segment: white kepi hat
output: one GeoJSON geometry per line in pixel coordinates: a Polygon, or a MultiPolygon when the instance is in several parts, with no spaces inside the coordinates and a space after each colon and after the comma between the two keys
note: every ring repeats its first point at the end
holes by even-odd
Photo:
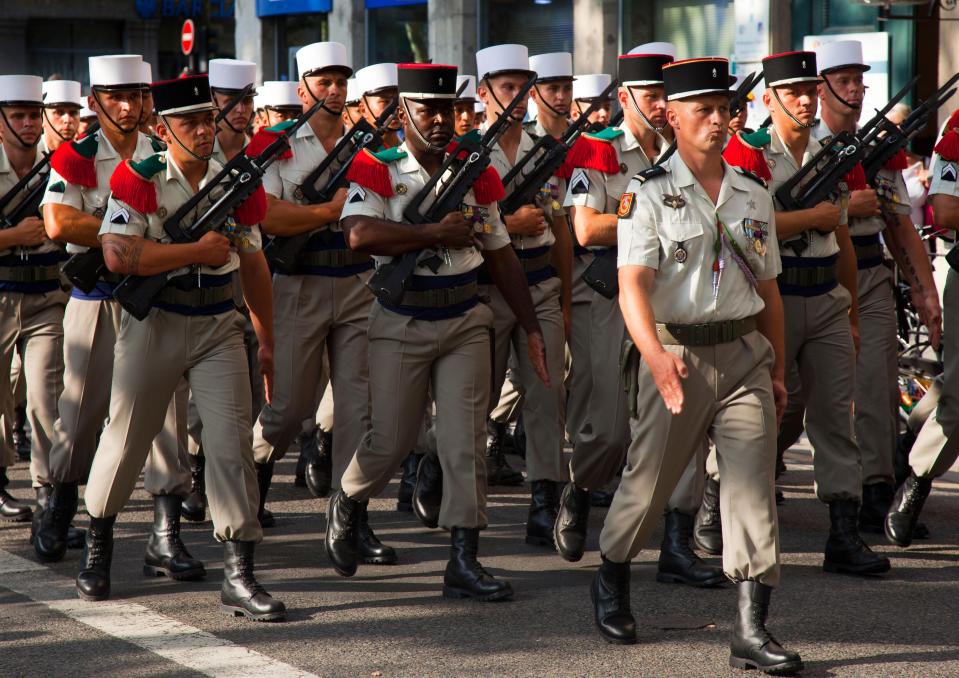
{"type": "Polygon", "coordinates": [[[573,78],[572,54],[567,52],[559,52],[537,55],[529,57],[529,68],[537,73],[537,82],[546,82],[552,80],[567,80],[573,78]]]}
{"type": "Polygon", "coordinates": [[[81,95],[81,85],[79,82],[70,80],[54,80],[42,82],[42,91],[44,106],[48,107],[65,106],[74,106],[83,108],[85,104],[85,100],[81,95]]]}
{"type": "Polygon", "coordinates": [[[149,62],[143,61],[142,64],[142,78],[144,79],[141,81],[147,85],[151,85],[153,82],[152,67],[149,62]]]}
{"type": "Polygon", "coordinates": [[[293,108],[302,109],[302,103],[297,93],[298,82],[284,81],[266,81],[261,88],[256,102],[263,107],[280,108],[293,108]]]}
{"type": "Polygon", "coordinates": [[[530,66],[527,46],[516,44],[504,44],[485,48],[476,52],[477,72],[480,80],[502,74],[519,73],[529,76],[534,74],[530,66]]]}
{"type": "Polygon", "coordinates": [[[223,58],[210,60],[208,64],[209,83],[211,88],[227,93],[238,93],[248,86],[254,83],[256,79],[256,63],[248,61],[223,58]]]}
{"type": "Polygon", "coordinates": [[[357,70],[355,76],[356,86],[361,96],[372,94],[380,90],[398,87],[398,72],[396,63],[378,63],[357,70]]]}
{"type": "Polygon", "coordinates": [[[456,89],[458,91],[465,81],[465,87],[457,100],[476,100],[476,77],[472,75],[462,75],[457,76],[456,89]]]}
{"type": "Polygon", "coordinates": [[[353,74],[347,55],[347,49],[344,44],[337,42],[317,42],[303,47],[296,52],[296,57],[299,79],[319,71],[329,69],[338,69],[346,73],[347,77],[353,74]]]}
{"type": "Polygon", "coordinates": [[[0,104],[5,105],[43,105],[43,81],[39,76],[25,75],[2,75],[0,79],[0,104]]]}
{"type": "Polygon", "coordinates": [[[612,82],[612,77],[608,74],[588,74],[584,75],[578,75],[573,85],[573,96],[574,100],[588,100],[598,98],[612,82]]]}
{"type": "Polygon", "coordinates": [[[671,56],[674,60],[676,57],[676,49],[674,43],[664,42],[652,42],[645,43],[635,47],[628,52],[629,55],[640,54],[661,54],[671,56]]]}
{"type": "Polygon", "coordinates": [[[355,77],[347,80],[347,94],[345,102],[347,104],[353,105],[358,104],[361,98],[362,94],[359,90],[359,86],[355,77]]]}
{"type": "Polygon", "coordinates": [[[864,62],[861,42],[857,40],[838,40],[822,44],[816,49],[816,60],[820,75],[845,68],[858,68],[865,71],[871,68],[864,62]]]}
{"type": "Polygon", "coordinates": [[[141,55],[108,55],[89,57],[88,62],[91,88],[101,90],[141,89],[149,85],[149,81],[144,80],[144,75],[143,61],[141,55]]]}
{"type": "Polygon", "coordinates": [[[92,118],[96,118],[96,113],[84,105],[80,107],[79,117],[82,121],[82,119],[92,118]]]}

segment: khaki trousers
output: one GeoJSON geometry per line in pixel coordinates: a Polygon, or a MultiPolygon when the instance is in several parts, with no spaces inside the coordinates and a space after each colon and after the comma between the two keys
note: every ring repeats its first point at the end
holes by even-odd
{"type": "MultiPolygon", "coordinates": [[[[546,362],[551,378],[551,387],[547,388],[536,374],[528,357],[526,333],[518,323],[505,299],[495,285],[485,286],[482,293],[490,297],[490,308],[493,313],[494,341],[493,394],[499,394],[505,379],[511,347],[515,352],[517,381],[524,393],[522,412],[526,438],[527,479],[531,481],[540,480],[562,481],[568,479],[561,460],[564,436],[563,412],[565,397],[563,378],[565,371],[565,335],[560,304],[560,281],[558,277],[552,277],[529,288],[536,314],[543,332],[546,351],[546,362]]],[[[488,407],[496,406],[494,400],[488,407]]]]}
{"type": "Polygon", "coordinates": [[[373,296],[366,286],[370,272],[340,278],[308,275],[274,275],[275,375],[273,402],[264,406],[254,428],[254,453],[257,463],[268,463],[281,459],[303,428],[303,421],[314,418],[318,404],[317,387],[324,373],[324,353],[328,354],[330,379],[337,410],[332,432],[334,436],[333,469],[334,484],[338,483],[352,455],[369,427],[369,384],[367,328],[373,296]]]}
{"type": "Polygon", "coordinates": [[[575,446],[578,439],[578,433],[585,423],[592,386],[590,339],[591,330],[590,315],[593,291],[582,279],[582,273],[592,260],[591,254],[573,257],[572,308],[571,306],[572,328],[568,345],[570,356],[570,365],[566,379],[567,396],[566,405],[566,427],[567,439],[575,446]]]}
{"type": "Polygon", "coordinates": [[[782,452],[795,441],[796,431],[801,431],[804,426],[814,451],[814,473],[817,496],[824,502],[843,499],[860,501],[862,478],[859,447],[855,439],[853,420],[853,402],[856,373],[855,352],[848,317],[850,298],[846,289],[838,284],[832,291],[813,297],[786,295],[782,296],[785,315],[785,363],[789,398],[779,437],[779,448],[782,452]]]}
{"type": "Polygon", "coordinates": [[[498,401],[492,409],[489,418],[496,423],[507,424],[515,422],[522,408],[525,395],[525,388],[518,382],[516,357],[514,352],[510,351],[506,376],[501,387],[498,401]]]}
{"type": "Polygon", "coordinates": [[[10,380],[12,359],[15,351],[20,354],[27,392],[26,414],[31,430],[31,477],[34,488],[50,483],[49,459],[52,435],[57,415],[57,401],[63,388],[63,317],[68,295],[60,289],[42,294],[26,294],[15,292],[1,292],[0,297],[0,391],[8,401],[9,413],[12,414],[13,386],[10,380]]]}
{"type": "Polygon", "coordinates": [[[100,518],[117,514],[129,499],[155,436],[163,429],[167,405],[185,376],[203,423],[202,442],[206,459],[206,491],[217,540],[259,541],[263,535],[256,516],[259,493],[253,463],[249,374],[243,341],[243,316],[234,311],[213,316],[187,316],[154,308],[142,323],[123,312],[116,346],[109,420],[95,455],[85,495],[88,514],[100,518]]]}
{"type": "MultiPolygon", "coordinates": [[[[70,298],[64,314],[64,387],[58,403],[58,418],[55,423],[50,454],[50,474],[52,482],[86,482],[97,446],[97,435],[102,428],[109,410],[116,338],[120,327],[121,307],[114,301],[70,298]]],[[[153,495],[189,493],[190,488],[190,474],[183,462],[187,443],[186,428],[186,407],[187,393],[185,382],[181,382],[174,398],[169,403],[163,429],[154,442],[145,469],[144,488],[153,495]]]]}
{"type": "Polygon", "coordinates": [[[774,587],[779,581],[779,550],[777,517],[774,496],[775,441],[776,426],[774,401],[769,370],[773,362],[773,348],[761,334],[755,331],[733,342],[702,347],[666,346],[667,350],[681,357],[689,368],[689,377],[682,383],[685,401],[681,414],[673,416],[666,409],[647,365],[641,361],[638,373],[637,411],[642,413],[641,418],[631,420],[632,439],[623,476],[608,513],[600,538],[601,553],[614,562],[631,561],[647,543],[672,492],[693,458],[702,450],[706,435],[716,444],[719,469],[723,478],[720,491],[724,571],[733,581],[754,580],[774,587]]]}
{"type": "Polygon", "coordinates": [[[934,478],[943,475],[959,457],[959,362],[956,358],[959,354],[959,273],[949,268],[944,293],[943,342],[944,372],[937,381],[940,387],[938,403],[921,428],[909,456],[910,465],[917,476],[924,478],[934,478]]]}
{"type": "Polygon", "coordinates": [[[415,446],[422,430],[430,392],[434,395],[436,411],[435,426],[436,447],[443,474],[443,493],[439,518],[440,527],[483,528],[487,526],[485,449],[486,437],[486,414],[489,402],[491,369],[490,336],[493,319],[490,308],[482,303],[455,318],[433,321],[418,320],[386,310],[378,303],[373,305],[369,326],[369,353],[372,426],[354,455],[342,479],[342,489],[353,499],[364,501],[378,495],[387,485],[401,463],[415,446]]]}

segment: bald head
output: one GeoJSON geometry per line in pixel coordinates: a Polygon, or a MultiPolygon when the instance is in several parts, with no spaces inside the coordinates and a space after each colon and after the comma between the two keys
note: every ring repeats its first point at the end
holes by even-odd
{"type": "Polygon", "coordinates": [[[666,116],[668,123],[674,130],[678,146],[691,150],[696,150],[703,153],[721,153],[725,144],[727,128],[730,120],[729,97],[723,94],[715,94],[670,101],[667,106],[666,116]]]}

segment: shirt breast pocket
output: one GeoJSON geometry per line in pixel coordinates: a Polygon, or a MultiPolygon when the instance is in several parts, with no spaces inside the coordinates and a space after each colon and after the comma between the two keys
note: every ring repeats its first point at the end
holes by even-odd
{"type": "Polygon", "coordinates": [[[660,223],[659,227],[661,244],[663,251],[663,256],[679,264],[684,264],[691,258],[698,261],[703,255],[704,227],[700,221],[686,220],[667,220],[660,223]]]}

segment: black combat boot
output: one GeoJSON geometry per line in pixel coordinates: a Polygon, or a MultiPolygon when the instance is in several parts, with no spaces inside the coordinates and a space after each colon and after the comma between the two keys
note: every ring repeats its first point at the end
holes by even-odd
{"type": "Polygon", "coordinates": [[[189,553],[180,538],[181,497],[177,495],[154,495],[154,523],[148,540],[143,571],[146,576],[159,576],[164,575],[175,580],[198,580],[205,577],[205,569],[201,561],[193,558],[189,553]]]}
{"type": "Polygon", "coordinates": [[[325,538],[325,545],[328,556],[336,572],[342,576],[349,577],[355,574],[359,557],[358,546],[359,521],[366,502],[359,502],[348,497],[343,490],[337,490],[331,497],[327,512],[327,524],[325,538]]]}
{"type": "Polygon", "coordinates": [[[887,539],[893,544],[904,548],[909,546],[914,536],[914,531],[923,506],[931,490],[932,478],[918,478],[914,472],[908,476],[895,495],[892,505],[885,519],[884,529],[887,539]]]}
{"type": "Polygon", "coordinates": [[[76,513],[78,504],[78,483],[62,483],[55,486],[44,511],[34,537],[33,545],[38,558],[47,562],[56,562],[62,559],[68,546],[68,540],[70,524],[76,513]]]}
{"type": "Polygon", "coordinates": [[[202,449],[195,455],[190,455],[191,477],[191,492],[182,500],[181,513],[183,519],[192,522],[204,522],[207,503],[205,492],[205,458],[202,449]]]}
{"type": "Polygon", "coordinates": [[[730,666],[741,669],[757,669],[771,675],[790,675],[803,670],[804,666],[798,653],[784,649],[765,627],[772,587],[750,580],[738,583],[738,607],[734,633],[730,646],[730,666]]]}
{"type": "Polygon", "coordinates": [[[253,621],[284,621],[286,614],[285,604],[273,598],[254,577],[254,541],[224,541],[224,579],[221,590],[221,611],[233,616],[242,615],[253,621]]]}
{"type": "Polygon", "coordinates": [[[702,503],[696,515],[693,531],[694,543],[699,549],[711,555],[721,555],[723,547],[720,507],[720,482],[711,478],[706,478],[702,503]]]}
{"type": "Polygon", "coordinates": [[[19,460],[25,462],[31,460],[31,440],[25,429],[26,423],[26,410],[25,406],[17,406],[15,410],[14,424],[12,430],[12,441],[19,460]]]}
{"type": "Polygon", "coordinates": [[[825,550],[825,559],[823,565],[825,572],[860,575],[884,573],[891,568],[888,558],[875,554],[863,541],[858,530],[858,520],[859,506],[856,500],[835,500],[829,503],[831,527],[825,550]]]}
{"type": "Polygon", "coordinates": [[[420,520],[424,526],[433,529],[437,528],[443,493],[443,473],[437,455],[425,454],[419,463],[412,501],[413,512],[420,520]]]}
{"type": "Polygon", "coordinates": [[[0,521],[11,522],[25,522],[31,520],[33,512],[30,506],[17,500],[5,490],[9,482],[5,467],[0,467],[0,521]]]}
{"type": "Polygon", "coordinates": [[[588,520],[590,509],[590,491],[577,486],[572,482],[568,482],[564,488],[560,499],[558,511],[553,533],[554,541],[558,552],[562,558],[570,562],[576,562],[580,560],[584,553],[588,527],[588,520]]]}
{"type": "Polygon", "coordinates": [[[486,453],[487,481],[489,486],[519,486],[523,484],[523,478],[522,473],[512,468],[505,459],[504,441],[506,434],[506,424],[490,421],[488,425],[488,436],[486,453]]]}
{"type": "Polygon", "coordinates": [[[630,563],[615,563],[606,559],[603,554],[601,564],[591,586],[591,595],[594,611],[594,620],[601,635],[609,642],[619,644],[636,644],[636,626],[634,617],[631,613],[630,590],[630,563]]]}
{"type": "Polygon", "coordinates": [[[117,515],[101,518],[96,518],[91,516],[89,528],[86,534],[86,542],[81,561],[81,568],[76,580],[76,585],[79,598],[90,601],[99,601],[108,599],[110,594],[110,568],[112,560],[113,546],[113,530],[117,515]]]}
{"type": "Polygon", "coordinates": [[[317,434],[314,438],[316,442],[316,447],[313,455],[307,459],[305,471],[306,484],[311,493],[318,498],[323,498],[329,496],[333,482],[332,458],[333,454],[333,434],[318,428],[317,434]]]}
{"type": "Polygon", "coordinates": [[[272,512],[265,507],[266,498],[270,487],[274,471],[274,462],[269,462],[264,464],[254,463],[259,490],[258,519],[262,528],[266,528],[273,527],[276,522],[272,512]]]}
{"type": "Polygon", "coordinates": [[[531,502],[529,507],[525,540],[527,544],[552,547],[554,546],[553,534],[558,515],[559,501],[559,483],[551,480],[537,480],[531,482],[531,502]]]}
{"type": "Polygon", "coordinates": [[[308,432],[301,432],[297,438],[299,450],[299,454],[295,468],[294,481],[294,487],[306,487],[306,467],[310,460],[316,458],[317,438],[317,429],[315,428],[308,432]]]}
{"type": "Polygon", "coordinates": [[[895,491],[892,484],[881,482],[863,485],[862,490],[862,500],[859,513],[859,531],[873,534],[883,534],[885,517],[891,507],[895,491]]]}
{"type": "Polygon", "coordinates": [[[693,529],[693,516],[674,509],[665,513],[664,532],[656,578],[659,583],[680,583],[703,588],[718,586],[728,580],[721,568],[708,565],[689,547],[693,529]]]}
{"type": "Polygon", "coordinates": [[[36,533],[40,527],[41,518],[49,505],[49,501],[53,491],[52,484],[43,484],[35,488],[36,503],[32,515],[30,543],[34,542],[36,533]]]}
{"type": "Polygon", "coordinates": [[[423,455],[411,452],[404,461],[402,468],[402,475],[398,489],[397,500],[397,511],[404,512],[413,512],[412,501],[417,478],[417,471],[423,455]]]}
{"type": "Polygon", "coordinates": [[[451,542],[450,559],[447,565],[444,576],[443,597],[455,599],[470,598],[482,601],[499,601],[512,598],[513,590],[509,582],[501,581],[494,578],[477,560],[479,530],[475,528],[464,528],[454,527],[451,531],[451,542]]]}
{"type": "Polygon", "coordinates": [[[368,504],[362,504],[357,527],[357,543],[358,557],[366,564],[392,565],[397,563],[397,556],[395,551],[392,547],[382,544],[369,525],[368,504]]]}

